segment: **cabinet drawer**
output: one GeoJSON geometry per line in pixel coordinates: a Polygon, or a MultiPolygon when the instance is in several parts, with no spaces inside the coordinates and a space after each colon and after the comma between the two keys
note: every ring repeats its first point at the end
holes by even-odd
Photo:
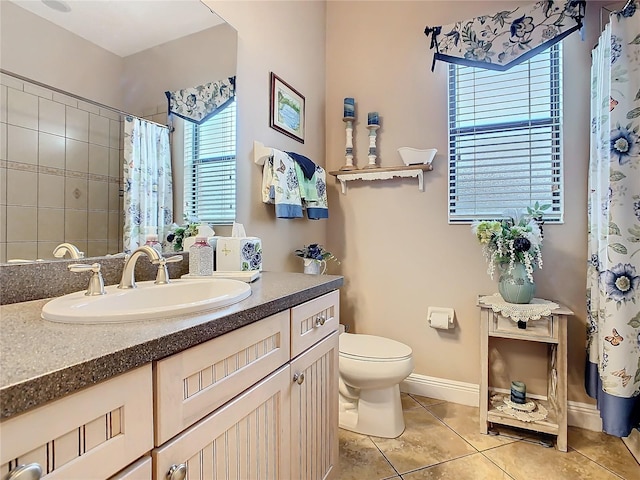
{"type": "Polygon", "coordinates": [[[151,456],[147,455],[109,479],[110,480],[152,480],[152,463],[151,456]]]}
{"type": "Polygon", "coordinates": [[[332,332],[338,329],[339,319],[339,291],[336,290],[323,296],[292,308],[291,311],[291,358],[295,357],[313,345],[332,332]]]}
{"type": "Polygon", "coordinates": [[[558,343],[558,330],[554,316],[542,317],[537,320],[530,320],[526,322],[526,329],[520,329],[515,321],[509,318],[493,312],[489,324],[489,336],[498,336],[508,338],[515,338],[527,340],[545,341],[549,343],[558,343]]]}
{"type": "Polygon", "coordinates": [[[114,474],[149,451],[153,445],[153,429],[152,370],[149,364],[0,423],[0,478],[4,478],[17,464],[39,463],[45,479],[104,479],[114,474]]]}
{"type": "Polygon", "coordinates": [[[261,381],[239,396],[206,417],[170,441],[152,451],[154,467],[154,480],[165,480],[172,465],[185,467],[188,480],[234,479],[262,479],[267,480],[290,479],[289,468],[290,457],[289,438],[289,407],[290,369],[287,365],[261,381]]]}
{"type": "Polygon", "coordinates": [[[155,445],[160,445],[213,411],[287,362],[290,354],[289,319],[289,312],[285,311],[214,339],[157,362],[155,370],[155,387],[156,414],[155,445]]]}

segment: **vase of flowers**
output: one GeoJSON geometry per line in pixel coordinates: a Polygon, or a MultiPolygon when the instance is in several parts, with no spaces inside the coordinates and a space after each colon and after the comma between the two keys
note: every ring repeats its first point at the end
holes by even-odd
{"type": "Polygon", "coordinates": [[[184,239],[191,237],[195,237],[198,231],[198,227],[202,224],[196,217],[189,217],[185,216],[183,225],[172,224],[167,235],[166,240],[172,245],[171,249],[175,252],[182,252],[184,239]]]}
{"type": "Polygon", "coordinates": [[[497,268],[499,273],[498,285],[500,294],[505,301],[518,304],[529,303],[533,298],[535,291],[535,285],[533,274],[535,268],[542,268],[543,264],[541,250],[543,237],[539,223],[542,217],[542,211],[548,209],[548,205],[540,206],[537,202],[533,208],[528,208],[526,213],[519,211],[512,211],[507,213],[504,219],[497,221],[477,221],[472,224],[472,230],[482,245],[484,255],[489,265],[487,272],[493,278],[497,268]]]}
{"type": "Polygon", "coordinates": [[[327,260],[335,260],[338,264],[340,263],[335,256],[318,244],[311,244],[300,249],[295,250],[295,254],[304,259],[304,273],[317,275],[326,273],[327,263],[326,265],[327,260]]]}

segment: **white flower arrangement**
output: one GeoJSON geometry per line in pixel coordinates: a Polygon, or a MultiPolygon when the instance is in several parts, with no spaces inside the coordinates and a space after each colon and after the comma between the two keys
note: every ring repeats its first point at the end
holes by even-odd
{"type": "Polygon", "coordinates": [[[508,212],[503,220],[497,221],[477,221],[472,223],[472,231],[483,246],[483,253],[489,265],[487,271],[493,280],[496,266],[502,269],[506,269],[506,273],[511,273],[516,262],[522,263],[525,267],[528,279],[533,283],[533,271],[535,266],[541,269],[543,265],[542,253],[541,251],[543,235],[539,224],[542,218],[542,210],[549,208],[548,204],[540,207],[537,203],[533,208],[528,208],[526,213],[515,210],[508,212]]]}

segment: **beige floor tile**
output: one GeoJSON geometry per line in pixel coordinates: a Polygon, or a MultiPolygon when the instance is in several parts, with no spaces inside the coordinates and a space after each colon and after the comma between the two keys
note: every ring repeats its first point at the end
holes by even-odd
{"type": "Polygon", "coordinates": [[[477,453],[427,468],[403,475],[403,480],[495,480],[512,479],[507,474],[486,458],[482,454],[477,453]]]}
{"type": "MultiPolygon", "coordinates": [[[[475,448],[480,451],[484,450],[516,441],[522,437],[511,431],[504,431],[505,435],[486,435],[480,433],[479,416],[479,411],[477,407],[473,407],[446,402],[434,405],[428,407],[428,410],[454,430],[475,448]]],[[[503,429],[497,429],[502,433],[503,429]]]]}
{"type": "Polygon", "coordinates": [[[585,456],[626,479],[635,479],[640,478],[640,466],[620,439],[601,432],[595,432],[573,427],[569,427],[568,434],[568,442],[569,446],[585,456]]]}
{"type": "Polygon", "coordinates": [[[340,480],[369,480],[384,479],[392,477],[399,478],[394,470],[369,437],[340,429],[339,434],[340,480]]]}
{"type": "Polygon", "coordinates": [[[403,411],[406,410],[414,408],[422,408],[424,407],[413,398],[409,395],[405,393],[401,393],[401,397],[402,407],[403,411]]]}
{"type": "Polygon", "coordinates": [[[436,399],[428,397],[426,397],[414,394],[409,395],[419,403],[423,406],[427,407],[431,405],[443,403],[445,402],[444,400],[436,399]]]}
{"type": "Polygon", "coordinates": [[[404,412],[406,427],[405,431],[400,437],[393,439],[385,439],[377,437],[370,437],[393,466],[400,474],[413,470],[429,466],[476,452],[476,450],[453,431],[443,424],[425,409],[413,408],[404,412]]]}
{"type": "Polygon", "coordinates": [[[560,452],[554,448],[547,448],[520,441],[484,451],[483,454],[508,474],[516,480],[530,480],[534,479],[555,480],[618,480],[620,478],[576,451],[570,449],[567,453],[560,452]]]}

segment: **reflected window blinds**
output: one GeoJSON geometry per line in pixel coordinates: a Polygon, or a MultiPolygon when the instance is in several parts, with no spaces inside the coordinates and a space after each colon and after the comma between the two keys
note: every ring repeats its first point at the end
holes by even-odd
{"type": "Polygon", "coordinates": [[[184,193],[186,214],[208,224],[231,224],[235,221],[236,210],[236,103],[234,99],[222,110],[200,125],[185,121],[184,139],[185,161],[184,193]]]}

